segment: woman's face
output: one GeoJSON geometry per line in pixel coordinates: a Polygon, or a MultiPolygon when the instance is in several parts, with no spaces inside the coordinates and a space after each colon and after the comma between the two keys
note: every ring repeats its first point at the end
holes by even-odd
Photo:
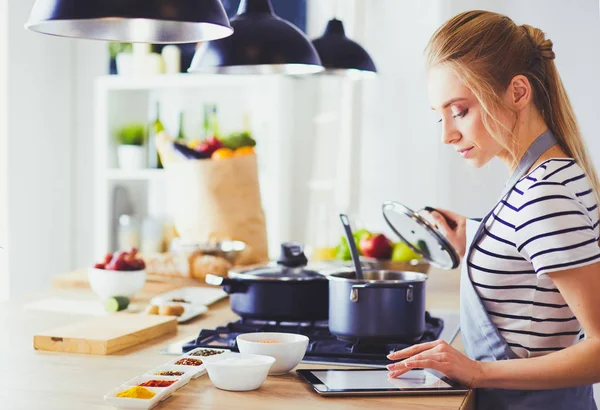
{"type": "Polygon", "coordinates": [[[430,67],[428,79],[429,98],[432,108],[439,114],[442,130],[442,139],[443,143],[450,145],[472,166],[479,168],[496,156],[502,153],[503,149],[501,145],[493,139],[484,126],[482,120],[482,108],[474,94],[462,84],[458,77],[449,68],[442,66],[430,67]]]}

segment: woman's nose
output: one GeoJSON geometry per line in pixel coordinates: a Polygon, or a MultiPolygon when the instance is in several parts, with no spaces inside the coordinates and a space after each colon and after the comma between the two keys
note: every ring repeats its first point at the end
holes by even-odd
{"type": "Polygon", "coordinates": [[[460,140],[461,136],[460,132],[450,124],[443,123],[442,128],[442,142],[445,144],[452,144],[460,140]]]}

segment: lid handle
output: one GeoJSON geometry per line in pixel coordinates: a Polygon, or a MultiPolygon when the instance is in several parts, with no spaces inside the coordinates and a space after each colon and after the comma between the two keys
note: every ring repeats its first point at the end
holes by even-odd
{"type": "Polygon", "coordinates": [[[303,245],[297,242],[286,242],[281,244],[281,253],[279,258],[277,261],[278,264],[291,268],[296,267],[307,266],[308,260],[303,251],[303,245]]]}

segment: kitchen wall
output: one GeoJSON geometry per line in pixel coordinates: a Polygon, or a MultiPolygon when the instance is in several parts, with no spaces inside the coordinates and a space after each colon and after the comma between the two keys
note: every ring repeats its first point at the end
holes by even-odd
{"type": "Polygon", "coordinates": [[[480,169],[469,168],[453,150],[440,142],[440,131],[427,99],[426,76],[423,63],[423,51],[431,35],[440,24],[459,12],[472,9],[486,9],[508,14],[519,24],[526,23],[541,27],[553,41],[557,65],[569,94],[596,165],[600,167],[600,141],[596,136],[596,97],[600,88],[600,80],[596,73],[600,65],[600,50],[597,46],[600,35],[598,0],[582,0],[575,3],[558,0],[466,0],[413,2],[381,0],[368,3],[364,13],[365,29],[356,33],[357,39],[371,54],[380,70],[378,80],[364,84],[362,139],[361,143],[360,216],[370,227],[383,229],[384,222],[379,213],[380,202],[387,199],[395,199],[416,208],[428,205],[451,209],[466,215],[481,215],[494,203],[508,175],[503,165],[495,161],[480,169]]]}
{"type": "Polygon", "coordinates": [[[7,119],[7,99],[8,77],[7,62],[6,57],[8,46],[8,31],[7,27],[8,15],[7,17],[8,4],[5,0],[1,0],[0,3],[0,302],[4,300],[8,299],[10,279],[8,273],[8,262],[6,249],[8,233],[7,218],[7,208],[8,204],[7,195],[7,138],[8,132],[7,119]]]}
{"type": "Polygon", "coordinates": [[[8,211],[8,247],[11,297],[48,287],[51,275],[71,269],[71,250],[72,200],[71,177],[75,172],[72,162],[73,95],[75,87],[73,80],[73,44],[69,41],[33,33],[23,28],[34,0],[12,0],[5,3],[5,11],[2,15],[6,22],[0,26],[7,30],[7,46],[1,54],[9,80],[6,95],[7,106],[5,110],[0,109],[8,118],[7,129],[0,132],[5,139],[6,149],[1,150],[7,160],[1,162],[5,168],[2,173],[8,179],[5,212],[8,211]]]}
{"type": "Polygon", "coordinates": [[[72,40],[74,48],[74,82],[75,86],[74,103],[74,127],[73,144],[71,148],[73,156],[73,165],[76,171],[72,176],[72,204],[73,208],[71,238],[72,242],[71,269],[88,266],[94,258],[92,241],[94,237],[94,188],[93,183],[94,161],[93,149],[94,145],[94,79],[99,76],[108,74],[108,47],[106,42],[85,40],[72,40]]]}

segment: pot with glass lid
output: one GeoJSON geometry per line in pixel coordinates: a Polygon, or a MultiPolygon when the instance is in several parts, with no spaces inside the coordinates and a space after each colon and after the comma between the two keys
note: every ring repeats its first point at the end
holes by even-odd
{"type": "Polygon", "coordinates": [[[230,305],[232,310],[243,318],[282,321],[319,321],[328,319],[329,289],[329,283],[325,276],[306,268],[308,260],[304,254],[302,245],[294,242],[289,242],[281,244],[281,256],[277,261],[262,265],[240,270],[236,269],[230,270],[227,278],[211,275],[206,275],[206,283],[217,286],[222,286],[224,291],[230,295],[230,305]]]}
{"type": "MultiPolygon", "coordinates": [[[[427,276],[421,273],[401,271],[379,270],[368,270],[357,274],[356,270],[363,270],[359,264],[354,271],[337,273],[328,276],[330,281],[329,298],[329,330],[339,338],[373,343],[400,342],[414,342],[421,338],[425,330],[425,293],[427,276]]],[[[402,241],[431,264],[444,269],[452,269],[458,266],[459,258],[455,250],[437,228],[419,214],[396,202],[384,202],[382,209],[384,218],[390,227],[402,241]]],[[[358,257],[353,240],[348,240],[352,253],[358,257]]],[[[349,227],[349,223],[342,216],[342,222],[349,227]]]]}

